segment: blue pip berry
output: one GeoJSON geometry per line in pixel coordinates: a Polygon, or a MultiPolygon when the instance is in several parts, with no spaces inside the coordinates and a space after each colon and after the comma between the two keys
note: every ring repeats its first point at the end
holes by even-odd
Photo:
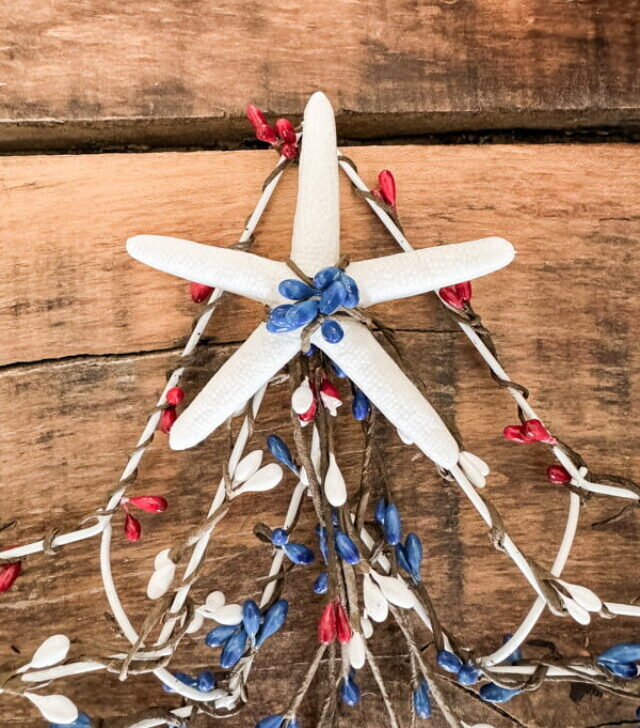
{"type": "Polygon", "coordinates": [[[397,507],[395,504],[389,504],[386,509],[384,520],[384,532],[386,541],[391,545],[395,545],[399,543],[401,538],[401,521],[397,507]]]}
{"type": "Polygon", "coordinates": [[[281,438],[274,434],[267,436],[267,446],[273,457],[292,471],[297,474],[297,469],[293,461],[290,450],[281,438]]]}
{"type": "Polygon", "coordinates": [[[360,560],[359,552],[356,545],[350,537],[341,530],[335,530],[335,545],[338,556],[347,563],[352,564],[357,564],[360,560]]]}
{"type": "Polygon", "coordinates": [[[279,715],[272,715],[266,717],[262,719],[256,724],[255,728],[279,728],[283,721],[283,717],[279,715]]]}
{"type": "Polygon", "coordinates": [[[462,662],[455,654],[447,650],[440,650],[437,655],[437,664],[443,669],[451,673],[457,674],[462,667],[462,662]]]}
{"type": "Polygon", "coordinates": [[[340,342],[344,336],[344,331],[341,325],[337,321],[330,319],[323,321],[321,328],[321,332],[324,339],[329,343],[335,344],[340,342]]]}
{"type": "Polygon", "coordinates": [[[253,641],[257,633],[260,626],[261,618],[261,613],[257,603],[253,600],[247,600],[243,603],[242,610],[242,621],[244,629],[249,637],[253,641]]]}
{"type": "Polygon", "coordinates": [[[61,724],[55,723],[50,723],[50,728],[91,728],[92,724],[91,720],[87,714],[81,711],[78,716],[74,722],[70,723],[61,724]]]}
{"type": "Polygon", "coordinates": [[[457,675],[457,679],[460,684],[467,686],[473,685],[479,680],[480,674],[479,670],[470,663],[467,663],[461,667],[457,675]]]}
{"type": "Polygon", "coordinates": [[[353,278],[343,273],[339,279],[347,291],[347,295],[343,304],[344,308],[356,308],[359,302],[359,293],[357,285],[353,278]]]}
{"type": "Polygon", "coordinates": [[[313,551],[305,545],[296,543],[288,543],[283,546],[283,549],[286,555],[294,564],[301,565],[310,565],[315,559],[313,551]]]}
{"type": "Polygon", "coordinates": [[[399,566],[405,571],[410,574],[412,574],[412,569],[408,561],[405,547],[399,542],[395,547],[396,556],[399,566]]]}
{"type": "Polygon", "coordinates": [[[317,272],[314,277],[312,282],[314,287],[319,290],[324,291],[327,287],[341,276],[342,270],[336,266],[329,266],[331,267],[326,267],[317,272]]]}
{"type": "MultiPolygon", "coordinates": [[[[523,659],[523,655],[521,650],[518,646],[505,660],[507,664],[512,665],[516,664],[523,659]]],[[[514,636],[510,633],[506,633],[508,634],[503,635],[503,644],[505,644],[514,636]]]]}
{"type": "Polygon", "coordinates": [[[416,714],[420,719],[428,719],[431,715],[431,705],[428,686],[426,681],[422,680],[417,688],[413,691],[413,703],[416,714]]]}
{"type": "Polygon", "coordinates": [[[313,586],[313,591],[317,594],[323,594],[327,592],[328,588],[328,572],[323,572],[315,579],[313,586]]]}
{"type": "Polygon", "coordinates": [[[310,344],[308,349],[306,350],[308,351],[303,351],[304,356],[309,357],[316,353],[317,350],[315,346],[316,345],[310,344]]]}
{"type": "Polygon", "coordinates": [[[355,420],[360,421],[366,420],[369,416],[371,409],[369,400],[363,392],[354,386],[352,404],[352,413],[355,420]]]}
{"type": "Polygon", "coordinates": [[[609,648],[597,657],[598,662],[602,661],[610,663],[632,663],[640,661],[640,643],[620,643],[609,648]]]}
{"type": "Polygon", "coordinates": [[[272,531],[271,540],[272,544],[279,547],[283,546],[287,543],[289,538],[288,534],[286,530],[282,528],[277,528],[272,531]]]}
{"type": "Polygon", "coordinates": [[[340,690],[340,697],[343,703],[351,707],[356,705],[360,700],[361,695],[359,687],[350,674],[348,677],[342,680],[340,690]]]}
{"type": "Polygon", "coordinates": [[[414,580],[417,582],[421,580],[420,571],[423,555],[423,550],[420,538],[414,533],[409,533],[406,538],[404,547],[407,561],[410,567],[410,572],[414,580]]]}
{"type": "Polygon", "coordinates": [[[347,297],[347,291],[343,284],[340,280],[336,280],[327,287],[322,294],[319,304],[319,312],[324,315],[330,315],[343,305],[347,297]]]}
{"type": "Polygon", "coordinates": [[[319,545],[319,549],[322,556],[324,562],[327,563],[328,561],[328,549],[327,534],[326,527],[316,524],[315,530],[318,536],[319,545]]]}
{"type": "Polygon", "coordinates": [[[635,715],[636,719],[640,719],[640,707],[638,707],[635,712],[635,715]]]}
{"type": "Polygon", "coordinates": [[[275,602],[265,613],[263,623],[258,633],[256,641],[256,647],[260,647],[266,639],[278,631],[282,626],[286,619],[288,608],[288,602],[282,599],[275,602]]]}
{"type": "Polygon", "coordinates": [[[213,648],[218,647],[225,643],[238,629],[236,625],[221,625],[209,631],[206,636],[204,641],[207,646],[213,648]]]}
{"type": "Polygon", "coordinates": [[[292,305],[285,315],[286,321],[292,325],[293,329],[297,329],[307,325],[317,317],[319,302],[315,299],[309,299],[296,303],[292,305]]]}
{"type": "MultiPolygon", "coordinates": [[[[187,674],[182,672],[173,672],[173,677],[187,686],[197,688],[197,680],[193,678],[187,674]]],[[[171,687],[163,683],[163,690],[168,693],[173,693],[174,691],[171,687]]]]}
{"type": "Polygon", "coordinates": [[[206,670],[200,672],[197,677],[197,682],[196,686],[199,691],[205,693],[212,691],[216,685],[216,681],[214,676],[212,672],[206,670]]]}
{"type": "Polygon", "coordinates": [[[266,326],[267,330],[271,333],[280,333],[294,330],[295,326],[287,319],[287,315],[292,306],[291,304],[283,304],[272,309],[267,319],[266,326]]]}
{"type": "Polygon", "coordinates": [[[377,501],[375,512],[375,519],[377,523],[381,526],[385,525],[384,524],[385,517],[387,505],[386,500],[382,498],[377,501]]]}
{"type": "Polygon", "coordinates": [[[514,697],[520,694],[521,690],[505,688],[494,683],[487,683],[480,688],[479,693],[480,698],[486,702],[493,703],[506,703],[514,697]]]}
{"type": "Polygon", "coordinates": [[[302,281],[295,279],[286,279],[281,281],[278,287],[279,293],[284,297],[291,300],[299,300],[308,298],[317,293],[313,288],[302,281]]]}
{"type": "Polygon", "coordinates": [[[226,642],[220,656],[220,665],[222,669],[229,669],[235,666],[244,654],[246,648],[247,634],[245,630],[241,629],[231,637],[226,642]]]}

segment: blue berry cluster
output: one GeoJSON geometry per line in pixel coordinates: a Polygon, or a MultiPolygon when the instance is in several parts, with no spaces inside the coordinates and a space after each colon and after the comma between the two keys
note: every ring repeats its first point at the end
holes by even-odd
{"type": "Polygon", "coordinates": [[[307,546],[302,544],[289,542],[289,536],[287,531],[282,528],[277,528],[272,531],[271,537],[271,541],[274,546],[282,549],[291,562],[300,565],[308,565],[314,562],[314,552],[307,546]]]}
{"type": "Polygon", "coordinates": [[[402,542],[402,524],[398,509],[395,504],[388,504],[385,499],[381,499],[376,503],[375,519],[382,528],[386,542],[395,548],[396,557],[400,568],[407,572],[415,583],[421,580],[420,572],[423,556],[423,550],[420,538],[414,533],[409,533],[406,537],[404,544],[402,542]]]}
{"type": "MultiPolygon", "coordinates": [[[[324,317],[332,315],[340,308],[355,308],[359,301],[359,294],[356,282],[338,266],[330,266],[322,269],[315,274],[311,286],[297,279],[285,279],[279,285],[279,291],[282,296],[297,303],[279,305],[270,312],[266,326],[271,333],[281,333],[295,330],[308,325],[320,316],[324,317]]],[[[344,332],[339,323],[333,319],[323,319],[320,329],[325,340],[330,343],[337,343],[343,339],[344,332]]]]}
{"type": "Polygon", "coordinates": [[[220,658],[220,667],[225,670],[234,667],[245,653],[248,641],[258,649],[266,639],[276,633],[283,625],[286,619],[288,608],[288,602],[283,599],[277,601],[265,611],[261,612],[257,604],[252,600],[246,600],[243,604],[243,619],[240,625],[221,625],[211,630],[204,639],[206,645],[213,648],[222,647],[220,658]]]}
{"type": "MultiPolygon", "coordinates": [[[[336,513],[333,514],[334,532],[334,546],[338,557],[344,562],[352,565],[357,564],[360,560],[360,554],[356,544],[347,534],[338,528],[336,513]]],[[[328,563],[328,539],[326,527],[317,524],[315,530],[316,534],[318,535],[319,549],[325,564],[328,563]]],[[[318,594],[325,594],[328,588],[328,573],[322,572],[315,581],[313,587],[314,592],[318,594]]]]}

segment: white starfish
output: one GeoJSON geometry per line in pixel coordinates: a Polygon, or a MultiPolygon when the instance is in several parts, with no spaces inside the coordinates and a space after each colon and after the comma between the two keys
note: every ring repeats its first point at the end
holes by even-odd
{"type": "MultiPolygon", "coordinates": [[[[368,327],[352,318],[339,317],[345,336],[337,343],[328,343],[317,329],[310,341],[326,353],[394,426],[440,466],[448,470],[459,461],[458,445],[437,413],[376,340],[368,327]]],[[[339,188],[335,120],[332,108],[325,94],[315,93],[305,108],[297,201],[290,257],[308,277],[339,262],[339,188]]],[[[513,245],[501,238],[490,237],[479,240],[425,249],[350,263],[344,271],[356,281],[359,291],[359,307],[367,307],[380,302],[413,296],[485,275],[506,266],[514,257],[513,245]]],[[[263,322],[211,379],[174,424],[169,438],[172,449],[185,449],[197,444],[243,407],[252,395],[301,351],[301,330],[271,333],[263,322]]],[[[134,258],[166,273],[252,298],[272,307],[286,302],[277,289],[282,280],[296,278],[286,263],[273,261],[250,253],[215,247],[163,236],[143,235],[128,239],[127,250],[134,258]]]]}

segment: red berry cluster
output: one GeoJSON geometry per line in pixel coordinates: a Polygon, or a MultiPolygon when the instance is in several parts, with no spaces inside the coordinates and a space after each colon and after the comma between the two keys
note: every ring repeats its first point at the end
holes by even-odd
{"type": "Polygon", "coordinates": [[[124,526],[125,537],[131,542],[136,542],[140,540],[142,529],[139,520],[130,513],[130,506],[151,513],[159,513],[165,511],[168,506],[168,502],[164,497],[152,495],[147,496],[127,497],[123,497],[120,502],[126,514],[124,526]]]}
{"type": "Polygon", "coordinates": [[[394,176],[390,170],[382,170],[378,175],[378,185],[371,189],[371,194],[377,199],[389,206],[395,215],[397,215],[397,189],[394,176]]]}
{"type": "Polygon", "coordinates": [[[503,431],[504,437],[510,441],[525,444],[540,442],[551,445],[557,444],[557,439],[550,434],[540,420],[534,419],[530,419],[519,425],[511,425],[506,427],[503,431]]]}
{"type": "Polygon", "coordinates": [[[470,302],[472,295],[472,290],[471,283],[467,281],[439,289],[438,293],[442,301],[449,306],[458,310],[463,310],[465,306],[470,302]]]}
{"type": "Polygon", "coordinates": [[[159,430],[166,434],[168,434],[177,418],[176,406],[180,404],[184,398],[184,391],[179,387],[174,387],[167,391],[166,397],[167,407],[162,411],[158,426],[159,430]]]}
{"type": "Polygon", "coordinates": [[[298,157],[299,151],[296,132],[294,126],[288,119],[281,118],[276,121],[275,128],[268,123],[265,114],[253,104],[248,106],[246,114],[249,121],[254,129],[256,138],[261,141],[269,144],[287,159],[294,159],[298,157]]]}
{"type": "Polygon", "coordinates": [[[341,644],[345,644],[350,641],[352,634],[351,626],[345,610],[339,600],[334,600],[326,605],[319,619],[317,634],[319,643],[327,645],[332,643],[337,639],[341,644]]]}

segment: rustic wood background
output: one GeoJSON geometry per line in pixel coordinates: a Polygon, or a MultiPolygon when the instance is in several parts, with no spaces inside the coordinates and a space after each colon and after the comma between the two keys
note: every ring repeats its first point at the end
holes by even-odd
{"type": "MultiPolygon", "coordinates": [[[[2,546],[37,538],[52,523],[67,528],[105,502],[196,314],[183,283],[129,260],[123,240],[146,231],[225,245],[234,242],[276,157],[270,151],[171,151],[147,153],[33,154],[84,149],[242,145],[249,133],[241,115],[248,101],[295,118],[314,89],[326,89],[339,112],[339,134],[360,144],[345,149],[371,184],[382,167],[395,171],[401,219],[416,248],[496,234],[509,238],[519,251],[511,267],[474,284],[476,306],[495,335],[510,374],[531,388],[534,407],[598,470],[639,477],[638,438],[640,307],[640,167],[634,143],[526,144],[543,127],[558,141],[577,128],[586,140],[633,139],[640,117],[638,2],[449,0],[333,3],[330,11],[311,2],[160,2],[24,1],[1,8],[0,86],[0,272],[0,400],[5,405],[0,437],[0,523],[17,518],[16,529],[2,534],[2,546]],[[516,129],[522,144],[383,144],[402,137],[463,130],[475,142],[496,131],[516,129]]],[[[455,418],[469,448],[492,463],[489,490],[516,541],[546,564],[552,558],[566,515],[567,497],[545,482],[546,449],[508,445],[499,432],[516,418],[511,400],[494,386],[472,348],[430,297],[381,306],[376,313],[399,331],[441,411],[455,418]]],[[[527,610],[533,596],[509,561],[493,550],[474,510],[390,432],[385,452],[407,525],[425,538],[428,583],[452,630],[481,650],[492,650],[527,610]]],[[[67,547],[55,558],[33,557],[12,592],[0,597],[0,663],[35,648],[41,637],[61,630],[86,640],[111,638],[97,567],[96,542],[67,547]]],[[[168,513],[143,519],[144,537],[136,546],[115,538],[114,567],[135,625],[145,617],[145,582],[154,553],[185,535],[204,510],[220,474],[224,445],[217,436],[190,452],[172,453],[160,435],[150,450],[134,492],[166,494],[172,504],[168,513]]],[[[215,542],[196,596],[221,587],[234,601],[257,595],[254,578],[266,571],[270,552],[250,534],[255,520],[279,525],[293,483],[287,479],[276,491],[235,504],[215,542]]],[[[560,685],[517,698],[499,714],[444,683],[471,722],[487,721],[496,727],[583,728],[633,719],[635,703],[560,685]]],[[[593,531],[589,523],[617,510],[617,502],[594,498],[583,511],[580,533],[566,573],[614,602],[637,598],[639,520],[634,516],[606,530],[593,531]]],[[[319,606],[311,587],[315,566],[290,585],[291,618],[257,662],[252,706],[224,725],[245,727],[281,706],[311,654],[305,630],[314,629],[319,606]]],[[[114,717],[146,705],[176,705],[150,677],[121,684],[112,676],[97,674],[66,682],[63,689],[93,716],[114,717]]],[[[191,396],[263,315],[258,304],[229,296],[217,313],[186,387],[191,396]]],[[[637,638],[639,624],[631,620],[596,621],[588,630],[547,615],[534,635],[553,638],[567,653],[637,638]]],[[[356,258],[396,252],[391,238],[343,182],[342,247],[356,258]]],[[[297,175],[291,169],[278,189],[257,236],[255,252],[282,259],[288,249],[297,175]]],[[[378,629],[372,643],[394,697],[406,695],[408,671],[393,627],[378,629]]],[[[255,447],[272,431],[287,436],[286,393],[275,388],[269,395],[255,431],[255,447]]],[[[362,706],[345,712],[341,725],[379,726],[382,707],[365,679],[362,706]]],[[[9,728],[45,725],[25,701],[2,697],[3,724],[9,728]]],[[[359,468],[359,431],[343,416],[340,459],[354,476],[359,468]]],[[[211,664],[211,653],[197,640],[181,649],[177,666],[194,670],[211,664]]],[[[312,540],[313,518],[306,512],[301,530],[312,540]]]]}

